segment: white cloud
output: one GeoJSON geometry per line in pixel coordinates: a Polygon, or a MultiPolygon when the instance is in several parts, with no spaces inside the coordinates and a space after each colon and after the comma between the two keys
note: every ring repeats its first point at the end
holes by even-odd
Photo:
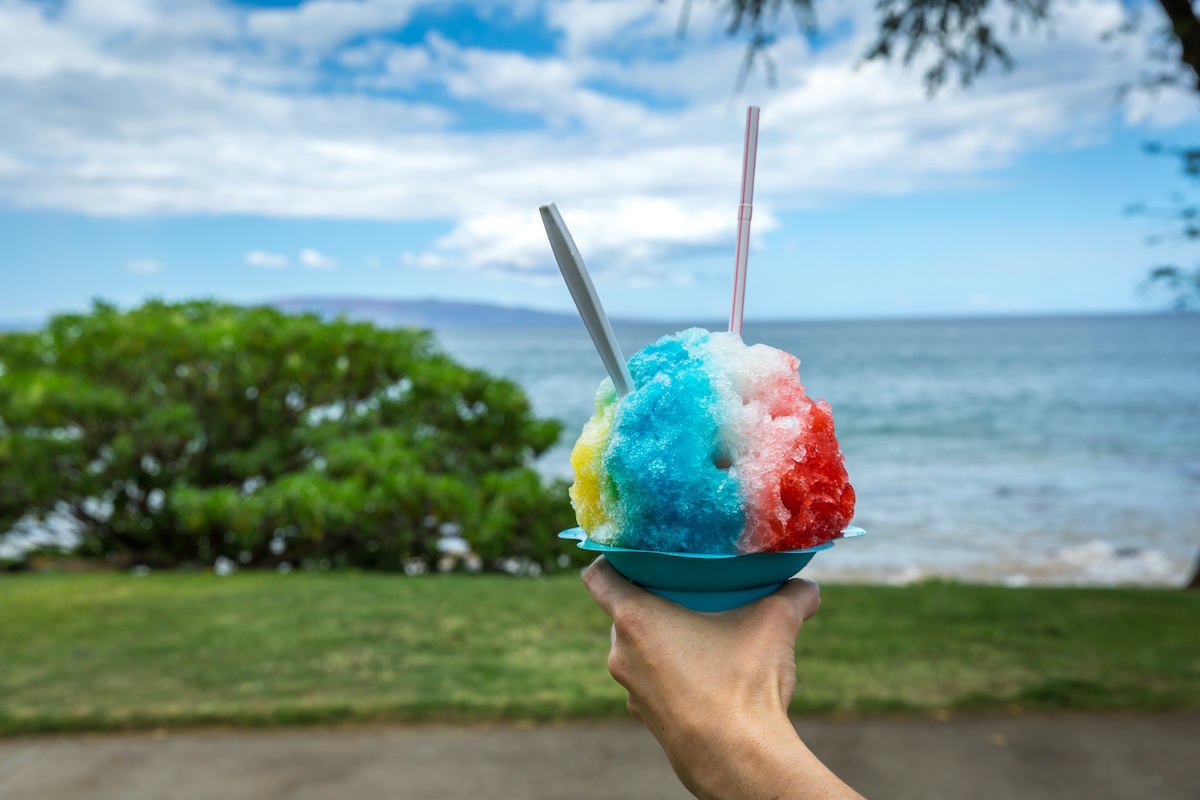
{"type": "MultiPolygon", "coordinates": [[[[873,19],[871,0],[849,0],[820,7],[826,25],[844,24],[849,33],[815,53],[799,35],[783,35],[778,45],[779,87],[771,92],[755,78],[737,101],[730,93],[745,45],[723,35],[725,22],[713,4],[695,4],[686,41],[673,39],[679,5],[642,0],[549,0],[537,7],[560,45],[548,56],[461,45],[433,32],[417,43],[398,43],[389,35],[411,20],[420,0],[311,0],[298,6],[250,10],[216,0],[67,0],[60,14],[30,0],[0,2],[0,203],[94,214],[249,214],[290,217],[449,220],[454,227],[427,252],[405,254],[401,262],[416,267],[498,270],[540,281],[556,275],[536,206],[556,200],[593,270],[624,281],[683,281],[671,258],[699,250],[732,247],[744,104],[753,101],[763,107],[754,230],[761,234],[775,222],[770,212],[826,203],[837,196],[910,192],[975,183],[1038,147],[1075,147],[1107,132],[1117,114],[1113,94],[1145,61],[1136,40],[1119,61],[1098,37],[1121,14],[1118,0],[1086,0],[1060,5],[1055,36],[1016,40],[1017,71],[986,78],[967,94],[951,88],[931,102],[923,92],[920,67],[859,63],[873,19]],[[475,124],[459,116],[464,105],[477,114],[517,115],[532,126],[475,124]]],[[[1193,98],[1171,96],[1151,109],[1140,99],[1124,107],[1125,123],[1174,124],[1197,116],[1193,98]]],[[[536,7],[528,0],[474,0],[481,15],[501,8],[530,21],[536,7]]],[[[330,268],[337,263],[312,249],[299,255],[305,267],[330,268]]],[[[252,250],[247,264],[282,267],[281,255],[252,250]]]]}
{"type": "Polygon", "coordinates": [[[385,32],[401,28],[408,20],[413,9],[420,4],[419,0],[310,0],[295,7],[258,9],[248,15],[247,29],[253,37],[290,47],[303,47],[318,51],[325,51],[349,40],[365,34],[385,32]]]}
{"type": "Polygon", "coordinates": [[[312,248],[305,248],[300,251],[299,256],[300,261],[304,266],[315,269],[333,269],[337,267],[337,261],[327,256],[312,248]]]}
{"type": "Polygon", "coordinates": [[[594,48],[610,44],[618,36],[645,38],[664,38],[675,35],[677,10],[665,4],[652,4],[636,0],[610,0],[604,3],[591,0],[567,0],[563,2],[549,4],[547,14],[552,24],[565,34],[567,52],[587,56],[594,48]]]}
{"type": "Polygon", "coordinates": [[[288,259],[286,255],[279,253],[269,252],[261,250],[251,250],[245,254],[244,260],[247,265],[270,269],[280,269],[285,268],[288,264],[288,259]]]}
{"type": "MultiPolygon", "coordinates": [[[[722,248],[736,233],[736,215],[681,199],[634,197],[611,203],[588,203],[571,207],[560,204],[560,210],[590,269],[633,283],[656,283],[686,280],[686,276],[671,276],[661,262],[679,253],[722,248]]],[[[434,252],[402,255],[402,264],[431,268],[456,265],[521,273],[532,279],[547,278],[557,281],[558,271],[549,252],[544,228],[539,213],[518,209],[507,212],[475,215],[460,223],[452,232],[436,242],[434,252]]],[[[760,209],[755,222],[757,234],[773,229],[778,224],[766,209],[760,209]]]]}
{"type": "Polygon", "coordinates": [[[424,269],[439,269],[448,265],[446,260],[441,256],[436,253],[428,252],[418,254],[411,252],[403,252],[399,258],[399,261],[402,266],[419,268],[424,269]]]}
{"type": "Polygon", "coordinates": [[[163,271],[163,264],[158,260],[147,258],[129,260],[125,266],[127,272],[135,274],[154,274],[163,271]]]}

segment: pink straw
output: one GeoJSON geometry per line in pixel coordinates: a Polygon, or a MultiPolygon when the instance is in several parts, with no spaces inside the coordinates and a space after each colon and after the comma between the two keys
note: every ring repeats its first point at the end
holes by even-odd
{"type": "Polygon", "coordinates": [[[742,331],[743,312],[751,219],[759,116],[760,108],[751,105],[748,109],[743,168],[741,198],[738,210],[738,236],[732,309],[729,330],[740,335],[742,331]]]}

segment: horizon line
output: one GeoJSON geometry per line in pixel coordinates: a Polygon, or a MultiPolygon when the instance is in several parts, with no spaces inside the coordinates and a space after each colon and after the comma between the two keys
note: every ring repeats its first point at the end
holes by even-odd
{"type": "MultiPolygon", "coordinates": [[[[1008,311],[991,309],[977,313],[957,312],[920,314],[844,315],[825,317],[769,317],[747,316],[744,323],[753,325],[886,322],[989,321],[1113,317],[1188,317],[1194,314],[1165,308],[1143,310],[1127,309],[1043,311],[1019,310],[1008,311]]],[[[242,302],[222,301],[247,307],[265,306],[274,307],[285,304],[322,302],[337,303],[432,305],[484,308],[562,318],[564,324],[582,321],[573,311],[467,300],[458,300],[435,297],[385,299],[369,297],[312,295],[242,302]]],[[[609,318],[615,325],[674,325],[690,323],[717,323],[718,317],[688,316],[655,318],[614,315],[609,318]]],[[[82,309],[60,311],[38,318],[0,318],[0,333],[38,330],[55,316],[88,312],[82,309]]],[[[521,327],[521,323],[515,322],[496,327],[521,327]]],[[[189,299],[221,299],[213,297],[198,297],[189,299]]],[[[453,325],[439,325],[430,327],[460,327],[453,325]]],[[[717,327],[724,327],[728,322],[722,320],[717,327]]]]}

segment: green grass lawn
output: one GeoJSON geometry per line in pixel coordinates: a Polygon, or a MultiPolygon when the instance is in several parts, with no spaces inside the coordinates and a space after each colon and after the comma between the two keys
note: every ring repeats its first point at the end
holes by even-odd
{"type": "MultiPolygon", "coordinates": [[[[224,579],[202,574],[36,574],[0,575],[0,733],[210,724],[288,724],[358,720],[457,720],[623,716],[624,693],[605,672],[609,623],[574,576],[530,581],[496,576],[405,577],[352,573],[282,575],[244,572],[224,579]]],[[[793,710],[800,713],[865,713],[998,708],[1200,709],[1200,593],[1145,590],[1045,590],[928,584],[908,587],[825,586],[821,612],[805,628],[798,648],[799,686],[793,710]]]]}

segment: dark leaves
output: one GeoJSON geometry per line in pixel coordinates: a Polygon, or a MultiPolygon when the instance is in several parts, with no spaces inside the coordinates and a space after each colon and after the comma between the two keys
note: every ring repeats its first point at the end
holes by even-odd
{"type": "Polygon", "coordinates": [[[267,566],[289,561],[402,569],[415,559],[433,558],[439,533],[449,524],[470,542],[487,542],[488,554],[526,557],[553,569],[567,549],[552,536],[573,522],[563,487],[544,488],[528,461],[556,443],[560,423],[535,418],[519,386],[461,366],[434,350],[426,333],[228,305],[207,301],[174,304],[152,301],[128,313],[98,302],[90,314],[56,316],[42,332],[0,335],[0,529],[63,509],[84,524],[84,554],[153,566],[211,562],[218,557],[267,566]]]}
{"type": "MultiPolygon", "coordinates": [[[[933,52],[935,60],[925,73],[924,80],[928,93],[933,94],[952,78],[965,87],[994,64],[1008,71],[1015,64],[987,19],[993,0],[879,0],[876,6],[880,16],[877,39],[864,56],[866,60],[889,59],[900,53],[904,64],[908,65],[928,49],[933,52]]],[[[1003,0],[1010,14],[1010,25],[1015,31],[1022,23],[1035,27],[1047,21],[1050,0],[1003,0]]]]}
{"type": "Polygon", "coordinates": [[[1153,269],[1139,287],[1139,292],[1146,296],[1164,296],[1170,307],[1177,312],[1200,311],[1200,267],[1189,270],[1173,266],[1160,266],[1153,269]]]}

